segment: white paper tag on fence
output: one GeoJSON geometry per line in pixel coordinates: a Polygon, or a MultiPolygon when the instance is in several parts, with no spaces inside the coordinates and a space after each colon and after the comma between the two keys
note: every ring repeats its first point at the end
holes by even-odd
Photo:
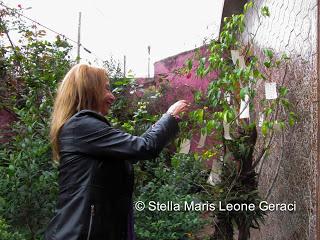
{"type": "Polygon", "coordinates": [[[258,126],[261,127],[262,127],[264,119],[264,113],[261,113],[260,111],[259,115],[259,119],[258,126]]]}
{"type": "Polygon", "coordinates": [[[202,134],[201,132],[201,136],[197,146],[197,148],[203,148],[204,147],[207,135],[208,134],[202,134]]]}
{"type": "Polygon", "coordinates": [[[207,183],[213,186],[214,186],[221,181],[220,175],[221,171],[221,166],[222,164],[220,160],[214,159],[212,163],[212,166],[210,174],[207,180],[207,183]]]}
{"type": "Polygon", "coordinates": [[[266,99],[276,99],[278,97],[277,92],[277,87],[275,82],[271,82],[273,83],[265,83],[265,95],[266,99]]]}
{"type": "Polygon", "coordinates": [[[238,118],[242,119],[251,117],[250,116],[249,105],[249,96],[247,95],[245,95],[245,100],[241,100],[240,107],[240,117],[238,118]]]}
{"type": "Polygon", "coordinates": [[[180,150],[179,153],[183,153],[188,154],[190,150],[190,145],[191,141],[188,139],[184,139],[181,144],[180,146],[180,150]]]}
{"type": "Polygon", "coordinates": [[[239,66],[240,68],[244,68],[246,67],[245,64],[244,57],[240,55],[240,54],[239,50],[231,50],[231,55],[233,63],[236,65],[238,59],[239,61],[239,66]]]}
{"type": "Polygon", "coordinates": [[[228,103],[229,105],[231,101],[231,97],[230,93],[226,92],[224,95],[225,99],[228,103]]]}
{"type": "Polygon", "coordinates": [[[240,52],[237,50],[231,50],[231,55],[233,63],[236,64],[236,63],[240,56],[240,52]]]}
{"type": "Polygon", "coordinates": [[[231,136],[230,135],[230,124],[224,121],[223,120],[224,134],[224,138],[227,140],[232,140],[231,136]]]}

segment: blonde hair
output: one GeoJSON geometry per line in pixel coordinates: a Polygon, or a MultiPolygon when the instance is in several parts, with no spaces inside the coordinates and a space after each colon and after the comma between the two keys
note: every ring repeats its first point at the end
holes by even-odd
{"type": "Polygon", "coordinates": [[[60,158],[59,152],[60,148],[59,143],[59,134],[61,129],[67,120],[71,118],[75,113],[84,109],[99,111],[100,108],[103,101],[103,92],[105,85],[109,80],[105,69],[91,66],[86,64],[77,64],[70,69],[59,86],[54,104],[53,111],[51,118],[50,138],[53,154],[53,159],[58,162],[60,158]]]}

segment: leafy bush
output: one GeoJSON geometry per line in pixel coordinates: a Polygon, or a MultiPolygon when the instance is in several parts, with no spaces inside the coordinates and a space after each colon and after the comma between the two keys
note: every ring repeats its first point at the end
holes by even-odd
{"type": "Polygon", "coordinates": [[[171,159],[171,163],[174,169],[173,174],[169,176],[170,178],[170,182],[174,185],[178,187],[182,194],[185,193],[201,193],[204,188],[207,179],[209,174],[209,170],[205,169],[202,162],[202,158],[198,156],[193,154],[189,154],[177,153],[171,159]]]}
{"type": "Polygon", "coordinates": [[[0,239],[3,240],[24,240],[23,236],[20,233],[16,232],[12,233],[10,230],[10,226],[2,219],[0,217],[0,239]]]}
{"type": "MultiPolygon", "coordinates": [[[[192,201],[199,202],[199,195],[195,193],[200,192],[197,184],[204,182],[207,176],[206,171],[202,170],[201,162],[195,159],[192,155],[182,154],[176,154],[171,158],[175,164],[174,168],[166,165],[166,160],[163,154],[154,161],[147,162],[145,171],[146,175],[144,179],[147,183],[137,187],[135,201],[142,201],[148,206],[149,201],[153,201],[166,204],[169,202],[183,206],[184,202],[192,203],[192,201]]],[[[183,211],[182,207],[180,211],[170,211],[169,209],[165,211],[151,211],[146,207],[143,211],[135,211],[136,225],[136,233],[138,239],[159,240],[163,239],[168,240],[181,239],[199,230],[205,222],[201,217],[201,212],[193,211],[183,211]]],[[[139,168],[135,171],[141,171],[139,168]]]]}
{"type": "MultiPolygon", "coordinates": [[[[202,226],[203,222],[200,218],[200,214],[198,212],[156,211],[150,211],[146,209],[140,212],[136,211],[136,233],[138,239],[159,240],[173,240],[181,238],[188,233],[196,231],[202,226]]],[[[160,203],[167,203],[168,201],[179,204],[182,206],[185,201],[189,203],[195,199],[190,195],[183,195],[178,193],[178,189],[174,186],[170,185],[159,185],[151,182],[144,188],[144,192],[135,200],[142,201],[147,204],[150,201],[156,201],[160,203]]]]}
{"type": "Polygon", "coordinates": [[[67,42],[58,37],[52,43],[41,38],[46,34],[43,30],[35,30],[25,24],[15,10],[6,9],[1,26],[11,34],[11,29],[17,29],[20,44],[13,48],[10,44],[2,49],[2,64],[8,67],[2,69],[8,94],[4,98],[1,107],[9,109],[16,114],[17,120],[12,127],[14,136],[0,151],[1,160],[0,165],[0,190],[1,194],[0,201],[0,214],[13,228],[25,233],[25,239],[39,239],[52,215],[58,191],[57,176],[57,170],[52,161],[48,135],[51,112],[57,83],[61,80],[72,63],[69,59],[69,54],[71,47],[67,42]]]}

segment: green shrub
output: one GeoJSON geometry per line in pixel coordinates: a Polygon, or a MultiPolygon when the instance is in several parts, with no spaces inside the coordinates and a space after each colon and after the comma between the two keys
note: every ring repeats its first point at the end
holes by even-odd
{"type": "MultiPolygon", "coordinates": [[[[145,177],[143,178],[147,184],[138,186],[135,193],[135,202],[140,201],[144,202],[146,206],[144,210],[135,212],[135,219],[136,235],[139,240],[172,240],[181,239],[199,230],[205,222],[201,217],[201,211],[183,211],[184,202],[190,203],[193,201],[198,202],[200,201],[198,193],[202,191],[197,186],[206,179],[207,175],[203,169],[200,161],[194,159],[193,155],[181,154],[176,154],[171,158],[175,164],[172,168],[166,164],[165,154],[163,154],[154,161],[148,161],[145,165],[145,177]],[[154,211],[147,209],[151,201],[168,204],[168,201],[181,206],[181,211],[172,211],[175,209],[170,208],[165,211],[154,211]]],[[[141,170],[138,172],[141,176],[141,170]]]]}
{"type": "Polygon", "coordinates": [[[194,154],[190,154],[176,153],[171,159],[171,163],[174,170],[170,176],[169,174],[170,181],[173,185],[177,186],[182,194],[187,193],[201,193],[204,189],[205,184],[206,186],[206,181],[209,175],[210,171],[204,168],[202,158],[198,157],[194,154]]]}
{"type": "Polygon", "coordinates": [[[15,10],[6,9],[1,27],[8,29],[10,35],[12,29],[16,29],[20,44],[13,49],[9,46],[2,47],[1,63],[8,67],[2,69],[1,74],[5,76],[4,86],[7,90],[7,94],[1,102],[0,106],[10,110],[15,113],[17,120],[12,126],[14,137],[4,146],[0,148],[0,190],[1,194],[0,201],[0,214],[13,228],[25,233],[25,239],[40,239],[49,220],[52,216],[58,191],[57,176],[57,170],[52,161],[48,135],[50,118],[54,97],[58,82],[62,79],[72,63],[69,58],[71,47],[68,43],[59,37],[50,42],[42,38],[46,33],[42,30],[36,30],[26,24],[15,10]]]}
{"type": "Polygon", "coordinates": [[[0,217],[0,239],[3,240],[23,240],[26,238],[23,238],[22,234],[21,234],[17,232],[11,232],[10,226],[2,219],[0,217]]]}

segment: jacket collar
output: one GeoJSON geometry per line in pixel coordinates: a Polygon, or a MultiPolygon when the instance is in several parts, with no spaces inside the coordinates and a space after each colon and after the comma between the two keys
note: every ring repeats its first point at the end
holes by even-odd
{"type": "Polygon", "coordinates": [[[109,125],[110,126],[112,125],[109,122],[102,114],[92,110],[85,109],[83,110],[82,110],[76,113],[75,115],[90,115],[95,117],[103,121],[109,125]]]}

